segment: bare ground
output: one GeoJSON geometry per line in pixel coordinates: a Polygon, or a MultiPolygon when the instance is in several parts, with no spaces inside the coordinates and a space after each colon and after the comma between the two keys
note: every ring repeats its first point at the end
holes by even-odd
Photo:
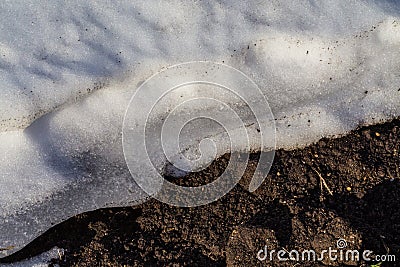
{"type": "MultiPolygon", "coordinates": [[[[366,262],[321,260],[297,262],[292,261],[280,262],[276,258],[272,261],[257,261],[257,252],[266,245],[271,249],[299,250],[312,249],[318,252],[335,246],[339,238],[346,239],[348,249],[372,250],[375,255],[393,254],[400,260],[400,120],[396,120],[384,124],[361,128],[343,137],[335,139],[324,139],[306,148],[290,151],[277,151],[273,166],[263,185],[255,193],[250,193],[245,189],[258,156],[253,154],[247,171],[240,184],[220,200],[205,206],[194,208],[177,208],[153,200],[136,207],[105,209],[78,215],[54,227],[17,254],[2,260],[10,262],[33,256],[57,246],[66,249],[64,256],[53,261],[62,266],[324,266],[328,265],[339,266],[368,266],[366,262]]],[[[225,168],[229,154],[214,162],[206,171],[173,180],[178,184],[196,184],[211,181],[225,168]]],[[[384,262],[379,266],[396,266],[395,262],[384,262]]]]}

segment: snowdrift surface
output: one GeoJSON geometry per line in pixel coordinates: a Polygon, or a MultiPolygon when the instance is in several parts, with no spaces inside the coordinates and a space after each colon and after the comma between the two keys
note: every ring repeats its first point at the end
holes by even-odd
{"type": "MultiPolygon", "coordinates": [[[[325,136],[342,134],[362,124],[370,124],[400,116],[400,5],[395,1],[322,1],[130,1],[93,3],[52,1],[2,1],[0,5],[0,245],[0,257],[13,253],[51,226],[75,214],[105,206],[113,206],[139,203],[147,196],[134,182],[126,166],[122,149],[121,135],[124,113],[133,94],[140,84],[161,69],[177,63],[202,60],[224,63],[242,71],[252,79],[263,92],[276,119],[276,144],[278,148],[290,148],[307,145],[325,136]]],[[[197,96],[196,88],[185,92],[186,96],[197,96]]],[[[201,135],[201,130],[189,132],[194,136],[201,135]]]]}

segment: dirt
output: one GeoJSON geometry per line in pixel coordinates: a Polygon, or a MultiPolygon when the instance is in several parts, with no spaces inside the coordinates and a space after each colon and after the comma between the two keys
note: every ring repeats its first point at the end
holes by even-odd
{"type": "MultiPolygon", "coordinates": [[[[239,184],[223,198],[209,205],[193,208],[177,208],[153,200],[136,207],[105,209],[78,215],[54,227],[21,251],[2,261],[15,261],[44,252],[55,246],[66,249],[64,255],[52,262],[61,266],[327,266],[368,266],[379,264],[375,266],[396,266],[396,262],[372,262],[344,260],[330,261],[328,257],[315,261],[280,261],[276,258],[259,261],[256,254],[263,248],[291,251],[295,249],[301,251],[313,249],[318,253],[330,247],[337,248],[337,240],[344,239],[347,243],[346,249],[373,250],[372,256],[392,254],[400,261],[400,120],[395,120],[386,124],[360,128],[343,137],[335,139],[324,139],[308,147],[291,151],[277,151],[273,166],[263,185],[252,194],[245,189],[258,156],[252,155],[248,170],[239,184]]],[[[202,172],[178,179],[169,179],[178,184],[202,184],[213,179],[225,169],[229,155],[225,155],[202,172]]]]}

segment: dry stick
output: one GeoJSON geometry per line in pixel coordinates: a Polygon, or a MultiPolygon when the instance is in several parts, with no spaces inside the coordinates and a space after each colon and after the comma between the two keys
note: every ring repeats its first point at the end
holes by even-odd
{"type": "Polygon", "coordinates": [[[316,172],[320,179],[320,180],[324,186],[327,190],[330,195],[333,196],[333,193],[328,186],[325,180],[322,176],[315,168],[311,166],[312,169],[316,172]]]}
{"type": "Polygon", "coordinates": [[[382,242],[387,253],[386,255],[388,255],[390,251],[389,248],[384,241],[384,239],[385,237],[381,235],[380,236],[381,242],[382,242]]]}
{"type": "Polygon", "coordinates": [[[15,248],[15,246],[7,246],[9,247],[1,248],[0,247],[0,251],[6,251],[11,250],[15,248]]]}

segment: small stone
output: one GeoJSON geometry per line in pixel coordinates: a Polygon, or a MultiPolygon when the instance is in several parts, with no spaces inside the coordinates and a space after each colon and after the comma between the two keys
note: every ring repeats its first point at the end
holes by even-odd
{"type": "Polygon", "coordinates": [[[346,189],[349,193],[352,189],[351,187],[346,187],[346,189]]]}

